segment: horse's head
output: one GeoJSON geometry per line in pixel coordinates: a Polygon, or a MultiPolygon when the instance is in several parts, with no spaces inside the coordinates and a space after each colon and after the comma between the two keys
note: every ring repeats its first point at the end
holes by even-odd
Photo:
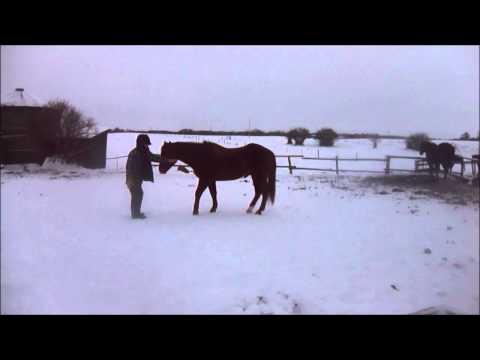
{"type": "Polygon", "coordinates": [[[172,151],[171,143],[169,142],[165,142],[161,149],[161,153],[160,156],[161,158],[159,166],[159,170],[161,174],[163,174],[167,173],[170,168],[176,163],[177,159],[174,158],[172,151]]]}
{"type": "Polygon", "coordinates": [[[420,144],[419,149],[420,155],[424,155],[422,154],[427,153],[431,150],[431,143],[426,141],[422,141],[420,144]]]}
{"type": "Polygon", "coordinates": [[[161,158],[159,165],[159,170],[161,174],[166,174],[169,170],[175,163],[175,161],[171,162],[173,161],[162,160],[161,158]]]}
{"type": "Polygon", "coordinates": [[[162,159],[163,159],[170,162],[174,162],[178,160],[178,159],[175,153],[175,144],[170,142],[165,142],[162,146],[160,155],[162,159]]]}

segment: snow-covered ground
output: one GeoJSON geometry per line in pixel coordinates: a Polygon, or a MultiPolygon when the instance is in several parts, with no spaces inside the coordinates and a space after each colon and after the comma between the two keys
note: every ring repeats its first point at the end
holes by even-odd
{"type": "MultiPolygon", "coordinates": [[[[129,215],[130,196],[124,184],[124,159],[119,159],[118,172],[116,160],[109,160],[107,170],[86,170],[71,166],[8,166],[2,171],[1,198],[2,313],[148,314],[404,314],[439,305],[470,314],[479,313],[479,201],[455,204],[426,196],[414,189],[393,189],[387,186],[360,186],[363,176],[347,174],[337,178],[334,173],[299,171],[289,176],[287,169],[277,169],[277,202],[260,216],[244,213],[253,195],[253,187],[249,179],[217,183],[219,206],[217,214],[209,214],[211,199],[207,190],[202,197],[199,217],[192,216],[193,194],[198,180],[192,175],[172,170],[164,176],[155,171],[155,183],[144,183],[145,198],[142,207],[148,217],[144,220],[130,220],[129,215]]],[[[418,155],[405,149],[403,141],[383,140],[377,149],[372,149],[368,140],[340,140],[334,148],[319,150],[320,156],[336,156],[381,157],[387,155],[418,155]]],[[[266,145],[277,154],[310,153],[316,156],[318,148],[311,143],[304,147],[287,146],[282,138],[204,137],[227,146],[239,146],[251,141],[266,145]]],[[[137,134],[110,134],[108,141],[108,157],[125,155],[133,146],[137,134]]],[[[151,151],[158,152],[163,141],[201,141],[193,137],[152,135],[151,151]]],[[[478,152],[478,141],[457,144],[459,152],[466,156],[478,152]]]]}

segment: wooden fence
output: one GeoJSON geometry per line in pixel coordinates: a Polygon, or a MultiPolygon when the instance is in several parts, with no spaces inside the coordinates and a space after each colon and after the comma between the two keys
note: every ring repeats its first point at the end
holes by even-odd
{"type": "MultiPolygon", "coordinates": [[[[383,158],[339,158],[338,156],[330,158],[326,157],[307,157],[296,155],[276,155],[276,157],[288,157],[288,166],[276,166],[279,168],[288,168],[291,175],[294,170],[328,171],[335,172],[337,175],[342,172],[380,173],[389,174],[393,172],[410,172],[415,173],[420,172],[429,171],[428,165],[424,157],[404,156],[388,155],[383,158]],[[340,169],[339,162],[356,161],[379,162],[384,162],[385,166],[383,171],[375,170],[344,169],[340,169]],[[304,160],[329,161],[335,161],[335,169],[329,168],[305,167],[298,167],[292,164],[291,158],[301,158],[304,160]],[[415,161],[415,165],[413,170],[405,169],[396,169],[391,167],[391,163],[393,159],[409,159],[415,161]]],[[[470,163],[472,171],[472,176],[475,177],[480,163],[475,159],[464,157],[465,169],[470,163]]],[[[463,176],[464,172],[452,172],[451,174],[463,176]]]]}
{"type": "MultiPolygon", "coordinates": [[[[415,173],[429,171],[428,166],[424,157],[404,156],[388,155],[383,158],[340,158],[337,156],[332,158],[324,157],[305,157],[302,155],[274,155],[278,158],[287,158],[288,165],[277,165],[277,168],[287,168],[292,175],[294,170],[304,170],[328,172],[335,172],[337,175],[342,172],[373,173],[383,173],[387,175],[393,172],[408,172],[415,173]],[[385,166],[383,171],[375,170],[343,169],[340,169],[340,162],[346,162],[349,161],[385,162],[385,166]],[[296,158],[299,158],[303,160],[324,161],[335,161],[335,168],[299,167],[293,164],[292,159],[296,158]],[[414,170],[404,169],[396,169],[391,167],[392,159],[407,159],[415,161],[414,170]]],[[[464,157],[465,168],[469,163],[471,166],[473,178],[477,175],[477,168],[480,173],[479,165],[479,161],[476,159],[464,157]]],[[[116,170],[119,170],[118,159],[125,158],[128,156],[119,156],[115,157],[107,158],[107,160],[116,160],[116,170]]],[[[463,176],[463,172],[453,172],[451,174],[463,176]]],[[[187,165],[183,165],[173,165],[176,167],[190,167],[187,165]]]]}

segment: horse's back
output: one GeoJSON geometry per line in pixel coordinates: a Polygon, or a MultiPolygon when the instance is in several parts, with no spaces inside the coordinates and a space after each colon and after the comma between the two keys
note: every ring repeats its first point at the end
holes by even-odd
{"type": "Polygon", "coordinates": [[[438,145],[438,148],[439,152],[453,156],[455,153],[455,148],[452,144],[448,143],[442,143],[438,145]]]}
{"type": "Polygon", "coordinates": [[[232,148],[227,148],[215,143],[208,142],[204,142],[202,168],[198,171],[207,177],[212,176],[217,180],[232,180],[241,177],[245,177],[252,174],[265,171],[270,172],[276,167],[274,154],[269,149],[258,144],[252,143],[240,147],[232,148]]]}
{"type": "Polygon", "coordinates": [[[255,143],[250,143],[246,145],[245,144],[244,148],[253,150],[253,151],[265,153],[272,154],[273,156],[273,152],[269,149],[259,144],[255,143]]]}
{"type": "Polygon", "coordinates": [[[269,149],[259,144],[255,143],[250,143],[240,147],[232,148],[227,148],[215,143],[209,143],[213,152],[219,155],[232,156],[253,156],[255,157],[264,155],[270,156],[274,156],[274,153],[269,149]]]}
{"type": "Polygon", "coordinates": [[[262,159],[262,161],[272,162],[272,160],[275,164],[275,154],[269,149],[259,144],[254,143],[250,143],[245,146],[246,151],[256,158],[261,159],[262,159]]]}
{"type": "Polygon", "coordinates": [[[455,161],[455,148],[452,144],[448,143],[442,143],[438,145],[438,156],[440,160],[447,161],[455,161]]]}

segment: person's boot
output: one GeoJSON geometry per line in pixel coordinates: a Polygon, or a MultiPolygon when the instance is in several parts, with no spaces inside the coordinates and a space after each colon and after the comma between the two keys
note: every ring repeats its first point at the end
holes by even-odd
{"type": "Polygon", "coordinates": [[[146,218],[145,214],[140,211],[140,207],[138,201],[132,209],[132,219],[144,219],[146,218]]]}
{"type": "Polygon", "coordinates": [[[132,219],[144,219],[147,217],[139,210],[141,209],[141,205],[143,198],[143,192],[139,191],[132,194],[131,209],[131,215],[132,219]]]}

